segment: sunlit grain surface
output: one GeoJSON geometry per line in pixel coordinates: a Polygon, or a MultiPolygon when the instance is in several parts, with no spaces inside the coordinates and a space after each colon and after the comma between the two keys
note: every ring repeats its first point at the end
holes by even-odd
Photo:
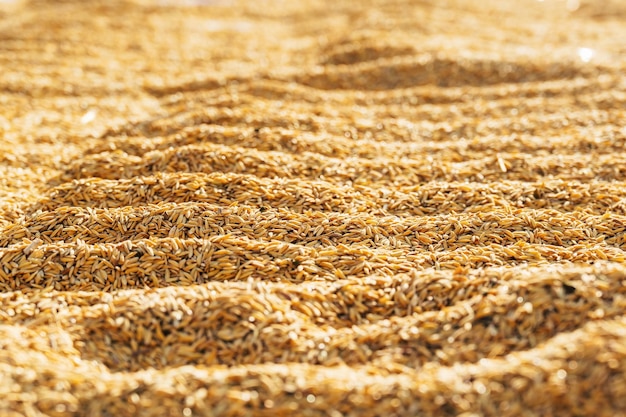
{"type": "Polygon", "coordinates": [[[615,416],[626,413],[626,181],[626,46],[626,4],[620,1],[403,1],[399,0],[341,1],[23,1],[0,1],[0,412],[12,416],[372,415],[615,416]]]}

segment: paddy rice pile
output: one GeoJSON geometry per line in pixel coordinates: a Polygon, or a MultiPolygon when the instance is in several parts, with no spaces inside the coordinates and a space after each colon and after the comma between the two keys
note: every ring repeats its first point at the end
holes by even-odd
{"type": "Polygon", "coordinates": [[[8,416],[244,416],[248,415],[423,416],[617,416],[626,414],[626,83],[626,4],[620,1],[373,0],[359,1],[28,1],[0,2],[0,414],[8,416]]]}

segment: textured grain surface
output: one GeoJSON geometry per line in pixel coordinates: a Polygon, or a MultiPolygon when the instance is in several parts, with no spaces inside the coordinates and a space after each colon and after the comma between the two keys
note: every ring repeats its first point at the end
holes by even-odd
{"type": "Polygon", "coordinates": [[[626,4],[620,0],[468,1],[464,0],[202,1],[26,1],[0,1],[0,414],[10,416],[243,416],[247,415],[412,416],[613,416],[626,415],[626,269],[626,4]]]}

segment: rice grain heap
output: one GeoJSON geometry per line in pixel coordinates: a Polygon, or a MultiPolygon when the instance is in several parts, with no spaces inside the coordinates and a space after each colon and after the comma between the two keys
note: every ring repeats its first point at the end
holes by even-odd
{"type": "Polygon", "coordinates": [[[626,96],[626,4],[618,0],[473,1],[451,0],[283,1],[19,0],[0,3],[0,415],[13,416],[446,416],[626,416],[626,96]]]}

